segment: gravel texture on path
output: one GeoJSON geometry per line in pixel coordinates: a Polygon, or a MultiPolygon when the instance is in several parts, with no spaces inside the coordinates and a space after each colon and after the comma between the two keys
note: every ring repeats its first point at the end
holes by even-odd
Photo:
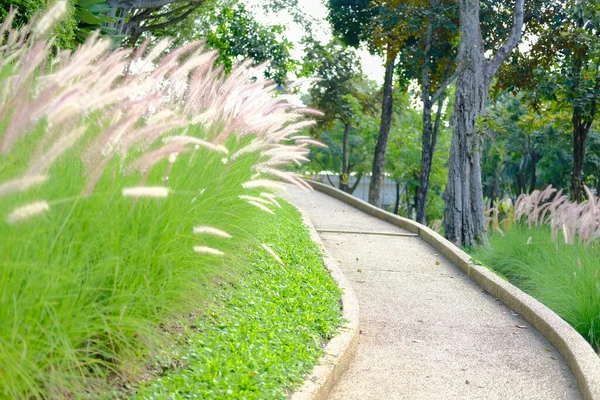
{"type": "Polygon", "coordinates": [[[516,314],[484,291],[420,238],[372,234],[376,232],[406,232],[319,192],[308,192],[289,185],[289,200],[308,215],[317,230],[328,230],[319,234],[331,256],[337,260],[358,297],[360,309],[360,337],[357,352],[349,368],[331,394],[332,400],[369,399],[541,399],[581,399],[575,379],[562,358],[546,339],[516,314]],[[370,232],[369,234],[331,232],[332,230],[370,232]]]}

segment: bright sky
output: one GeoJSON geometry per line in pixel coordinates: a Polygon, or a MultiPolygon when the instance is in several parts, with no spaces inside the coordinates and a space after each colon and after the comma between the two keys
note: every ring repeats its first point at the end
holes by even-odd
{"type": "MultiPolygon", "coordinates": [[[[286,37],[295,44],[294,58],[301,59],[303,51],[299,43],[305,33],[301,26],[295,23],[291,15],[286,12],[281,12],[275,17],[271,14],[267,15],[262,8],[263,1],[259,0],[245,0],[245,3],[249,5],[249,9],[253,10],[258,21],[264,24],[277,24],[286,26],[286,37]]],[[[308,16],[313,18],[313,31],[315,38],[322,42],[328,42],[332,36],[331,28],[326,19],[327,15],[327,9],[323,0],[301,0],[298,7],[308,16]]],[[[383,59],[379,57],[371,55],[366,49],[359,49],[357,53],[361,59],[363,71],[369,79],[375,80],[377,83],[382,84],[384,72],[383,59]]]]}

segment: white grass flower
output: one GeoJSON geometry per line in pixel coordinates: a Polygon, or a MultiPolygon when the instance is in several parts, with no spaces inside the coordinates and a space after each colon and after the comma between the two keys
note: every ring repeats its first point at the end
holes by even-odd
{"type": "Polygon", "coordinates": [[[43,35],[45,33],[54,26],[57,21],[64,15],[67,10],[67,1],[63,0],[56,2],[54,6],[40,19],[35,28],[35,32],[39,35],[43,35]]]}
{"type": "Polygon", "coordinates": [[[264,179],[256,179],[258,180],[254,180],[248,181],[242,184],[242,187],[246,189],[255,188],[269,188],[279,190],[283,190],[286,188],[280,183],[276,182],[272,180],[264,179]]]}
{"type": "Polygon", "coordinates": [[[147,187],[142,186],[138,187],[123,188],[122,192],[123,197],[142,197],[165,198],[169,195],[169,188],[163,187],[147,187]]]}
{"type": "Polygon", "coordinates": [[[263,243],[262,246],[262,248],[266,250],[280,265],[284,265],[283,261],[281,259],[268,245],[263,243]]]}
{"type": "Polygon", "coordinates": [[[205,226],[198,226],[193,228],[194,235],[195,234],[204,234],[217,236],[229,239],[233,237],[232,236],[226,232],[222,230],[213,227],[205,226]]]}
{"type": "Polygon", "coordinates": [[[48,179],[48,175],[34,175],[32,176],[26,176],[19,178],[0,184],[0,196],[1,196],[15,192],[23,191],[33,186],[38,185],[44,182],[48,179]]]}
{"type": "Polygon", "coordinates": [[[263,204],[260,203],[255,201],[248,201],[248,203],[254,206],[259,208],[264,211],[270,214],[274,215],[274,212],[263,204]]]}
{"type": "Polygon", "coordinates": [[[271,205],[271,202],[261,198],[253,196],[245,195],[238,195],[239,198],[244,200],[257,202],[266,205],[271,205]]]}
{"type": "Polygon", "coordinates": [[[271,193],[267,193],[263,192],[264,193],[260,193],[260,196],[264,197],[268,199],[279,208],[281,208],[281,207],[280,203],[276,200],[276,196],[271,193]]]}
{"type": "Polygon", "coordinates": [[[176,161],[178,153],[172,153],[168,158],[169,163],[173,164],[176,161]]]}
{"type": "Polygon", "coordinates": [[[217,145],[207,141],[197,138],[189,136],[181,135],[177,135],[175,136],[169,136],[164,138],[163,141],[165,143],[193,144],[195,149],[199,149],[199,147],[202,147],[225,154],[229,153],[228,149],[222,145],[217,145]]]}
{"type": "Polygon", "coordinates": [[[38,201],[18,208],[14,210],[10,213],[6,219],[7,223],[12,224],[25,220],[43,213],[49,211],[50,207],[49,203],[45,201],[38,201]]]}
{"type": "Polygon", "coordinates": [[[193,250],[197,253],[212,255],[218,256],[222,256],[225,254],[221,251],[210,247],[204,246],[194,246],[193,250]]]}

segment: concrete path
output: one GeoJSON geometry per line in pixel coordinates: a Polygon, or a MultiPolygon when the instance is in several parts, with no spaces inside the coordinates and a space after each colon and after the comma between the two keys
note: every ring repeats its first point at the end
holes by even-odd
{"type": "Polygon", "coordinates": [[[581,398],[575,379],[557,351],[531,326],[472,282],[460,271],[419,238],[373,234],[377,232],[408,233],[394,226],[363,213],[339,201],[318,192],[305,192],[295,187],[289,187],[290,202],[306,212],[317,229],[321,236],[329,253],[337,260],[357,294],[360,307],[360,338],[357,352],[349,368],[331,395],[329,399],[428,399],[536,399],[545,400],[581,398]],[[370,231],[370,234],[336,233],[330,231],[370,231]]]}

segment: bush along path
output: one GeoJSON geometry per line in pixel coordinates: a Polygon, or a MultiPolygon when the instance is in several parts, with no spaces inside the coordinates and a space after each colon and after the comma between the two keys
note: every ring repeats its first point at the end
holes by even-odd
{"type": "Polygon", "coordinates": [[[355,358],[331,394],[331,399],[472,399],[581,399],[577,382],[562,358],[546,339],[521,318],[477,286],[457,268],[417,236],[399,236],[408,233],[388,223],[373,217],[319,192],[306,193],[289,187],[292,203],[305,211],[314,224],[331,256],[339,262],[358,297],[360,309],[360,338],[355,358]]]}
{"type": "Polygon", "coordinates": [[[341,324],[340,291],[323,266],[320,250],[311,240],[298,212],[288,204],[283,205],[275,217],[261,228],[261,238],[280,258],[272,254],[266,248],[248,249],[248,266],[241,279],[226,285],[217,293],[212,304],[195,320],[189,324],[188,332],[179,335],[180,344],[167,353],[168,364],[181,366],[143,384],[132,399],[285,399],[294,388],[299,386],[321,356],[323,346],[337,331],[341,324]]]}
{"type": "MultiPolygon", "coordinates": [[[[217,397],[246,391],[260,397],[280,397],[299,380],[317,358],[322,341],[332,335],[339,322],[339,294],[320,265],[319,256],[288,209],[279,220],[280,204],[271,191],[282,184],[273,178],[303,184],[293,173],[277,167],[305,160],[312,140],[298,132],[315,123],[306,117],[317,113],[276,95],[276,84],[258,78],[266,66],[237,65],[227,74],[214,64],[216,52],[204,52],[200,41],[175,49],[168,40],[135,49],[111,49],[111,42],[93,34],[79,49],[53,57],[52,27],[69,6],[65,0],[60,0],[43,16],[18,30],[11,27],[14,11],[0,25],[0,239],[0,399],[113,398],[126,396],[142,378],[183,364],[197,372],[205,354],[215,353],[204,378],[217,397]],[[165,330],[175,334],[187,325],[171,321],[206,308],[206,320],[189,327],[191,348],[183,360],[158,350],[171,344],[165,330]],[[216,285],[234,281],[234,286],[223,292],[212,303],[208,300],[216,285]],[[246,355],[226,360],[228,352],[246,355]],[[251,355],[243,350],[247,347],[257,351],[251,355]],[[212,320],[217,330],[206,328],[212,320]]],[[[192,376],[188,386],[198,385],[192,376]]],[[[204,398],[195,392],[190,398],[204,398]]]]}
{"type": "Polygon", "coordinates": [[[583,336],[596,351],[600,352],[600,279],[599,275],[600,245],[598,239],[600,235],[600,200],[586,188],[588,199],[583,203],[570,203],[567,197],[551,187],[547,189],[520,196],[513,208],[507,208],[512,214],[500,224],[497,208],[491,209],[494,228],[490,237],[490,247],[472,248],[472,256],[506,278],[513,284],[537,299],[555,312],[583,336]]]}

